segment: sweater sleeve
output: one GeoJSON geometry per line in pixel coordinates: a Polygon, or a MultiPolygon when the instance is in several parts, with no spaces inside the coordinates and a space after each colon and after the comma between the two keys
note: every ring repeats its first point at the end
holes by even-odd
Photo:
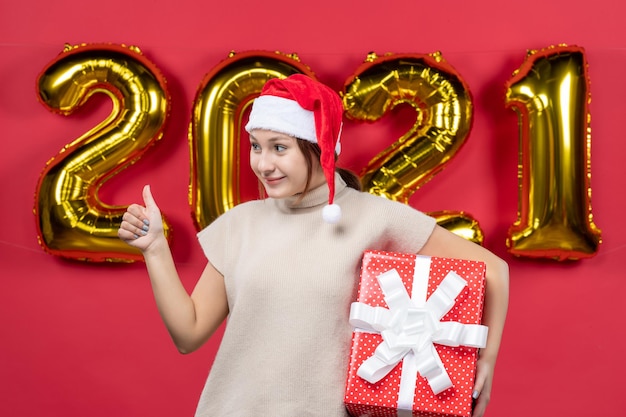
{"type": "Polygon", "coordinates": [[[204,253],[210,263],[224,276],[228,273],[232,260],[233,249],[236,244],[235,240],[239,238],[239,232],[235,230],[234,211],[240,211],[236,206],[227,212],[221,215],[197,234],[197,238],[204,253]]]}
{"type": "Polygon", "coordinates": [[[391,220],[388,225],[388,229],[392,235],[395,247],[392,249],[395,251],[415,253],[419,252],[425,244],[431,235],[436,225],[436,220],[432,217],[408,205],[397,202],[391,202],[394,207],[394,215],[390,216],[391,220]]]}
{"type": "Polygon", "coordinates": [[[436,220],[432,217],[406,204],[386,199],[366,193],[362,193],[362,197],[365,201],[360,203],[372,208],[376,218],[369,220],[379,222],[384,226],[384,240],[385,250],[392,251],[410,253],[416,253],[420,251],[431,235],[436,225],[436,220]]]}

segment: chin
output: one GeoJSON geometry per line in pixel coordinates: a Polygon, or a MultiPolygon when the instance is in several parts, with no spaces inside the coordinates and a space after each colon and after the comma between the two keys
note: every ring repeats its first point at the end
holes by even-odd
{"type": "Polygon", "coordinates": [[[293,192],[293,190],[281,191],[282,190],[270,189],[271,190],[265,189],[265,192],[268,197],[275,199],[282,199],[297,196],[302,193],[300,192],[293,192]]]}
{"type": "Polygon", "coordinates": [[[279,190],[269,189],[269,191],[266,187],[265,192],[267,196],[267,197],[277,199],[285,198],[287,195],[283,192],[277,191],[279,190]]]}

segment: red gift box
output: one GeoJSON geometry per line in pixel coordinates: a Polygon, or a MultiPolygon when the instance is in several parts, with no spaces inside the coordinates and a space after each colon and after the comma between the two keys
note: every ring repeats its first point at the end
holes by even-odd
{"type": "Polygon", "coordinates": [[[394,416],[434,417],[471,416],[472,396],[478,347],[485,347],[487,328],[481,325],[484,298],[486,266],[483,262],[378,251],[366,251],[363,257],[358,297],[351,309],[351,323],[355,328],[352,341],[351,355],[344,401],[350,415],[359,417],[394,416]]]}

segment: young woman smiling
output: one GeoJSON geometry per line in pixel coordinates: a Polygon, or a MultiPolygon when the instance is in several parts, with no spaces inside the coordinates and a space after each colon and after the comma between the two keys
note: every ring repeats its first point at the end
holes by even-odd
{"type": "Polygon", "coordinates": [[[228,321],[219,350],[198,404],[196,416],[315,416],[324,417],[347,416],[343,400],[352,331],[348,318],[350,305],[356,298],[362,254],[366,250],[380,250],[484,261],[487,266],[487,287],[483,323],[489,327],[487,346],[480,351],[474,389],[474,417],[482,416],[489,400],[494,371],[508,304],[508,265],[486,249],[437,226],[434,219],[409,206],[360,191],[358,176],[336,167],[335,160],[341,150],[342,104],[338,95],[328,87],[304,75],[294,75],[285,79],[273,79],[267,82],[261,94],[254,102],[246,129],[250,135],[250,163],[268,198],[239,204],[197,234],[208,261],[192,293],[188,294],[181,283],[164,234],[160,212],[147,185],[143,190],[144,205],[130,205],[119,230],[119,237],[143,252],[158,309],[175,344],[182,353],[191,352],[203,345],[227,317],[228,321]]]}

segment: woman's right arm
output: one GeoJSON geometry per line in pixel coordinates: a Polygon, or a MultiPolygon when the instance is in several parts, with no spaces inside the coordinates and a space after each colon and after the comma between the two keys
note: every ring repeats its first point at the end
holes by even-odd
{"type": "Polygon", "coordinates": [[[175,266],[170,248],[164,234],[161,213],[153,198],[148,185],[142,190],[145,207],[134,204],[130,206],[125,214],[118,233],[119,237],[130,245],[139,248],[144,256],[158,310],[178,350],[182,353],[190,353],[202,346],[221,324],[228,314],[228,308],[223,276],[208,262],[191,295],[188,294],[181,281],[175,266]]]}

